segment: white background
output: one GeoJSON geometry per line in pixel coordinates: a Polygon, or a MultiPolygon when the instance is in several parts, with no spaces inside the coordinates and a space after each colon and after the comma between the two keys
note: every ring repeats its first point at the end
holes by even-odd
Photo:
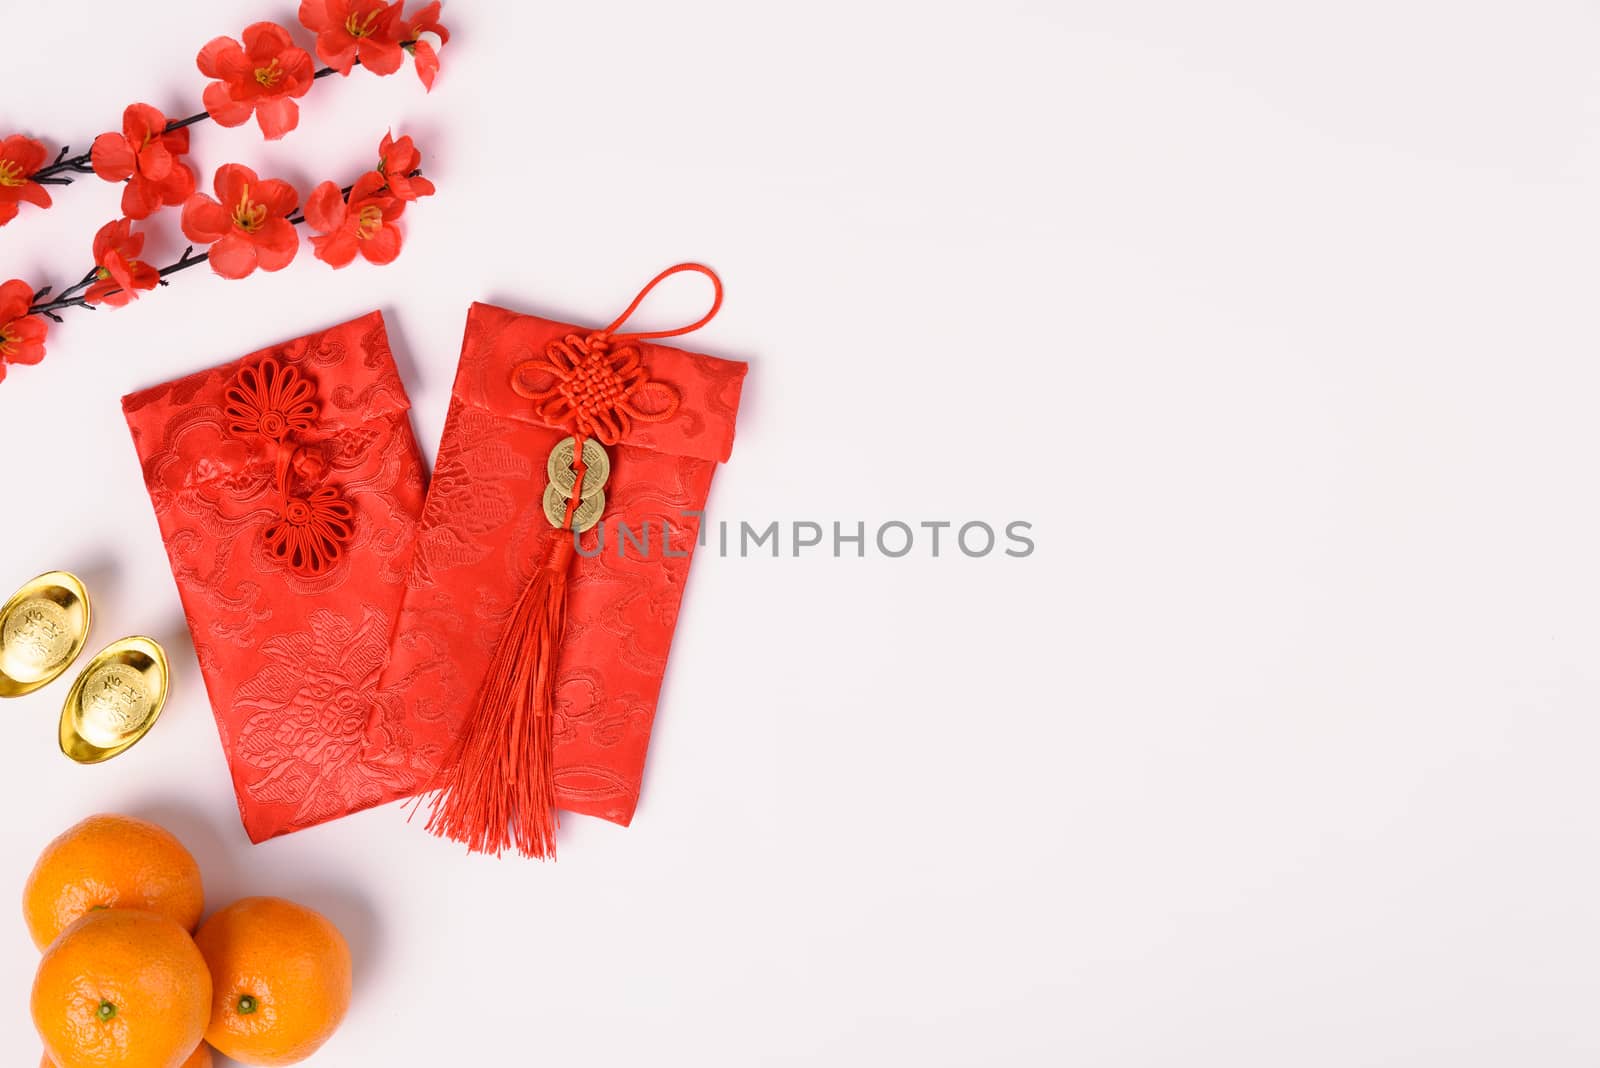
{"type": "MultiPolygon", "coordinates": [[[[48,360],[0,383],[0,586],[58,566],[85,572],[97,601],[95,645],[137,630],[169,640],[178,686],[159,729],[115,763],[83,770],[55,753],[54,721],[67,682],[0,708],[0,886],[18,890],[41,844],[85,813],[117,809],[163,820],[201,856],[213,906],[245,893],[281,893],[325,910],[351,937],[359,970],[354,1009],[315,1065],[1451,1065],[1592,1065],[1600,1055],[1600,787],[1599,325],[1600,14],[1591,2],[1101,3],[448,2],[444,73],[429,97],[410,74],[319,82],[288,140],[200,126],[194,152],[205,172],[235,158],[307,186],[365,169],[385,127],[416,135],[441,193],[408,212],[400,262],[333,273],[314,260],[235,284],[190,271],[131,309],[74,314],[51,334],[48,360]],[[710,500],[714,520],[1031,520],[1039,550],[1027,560],[964,557],[696,559],[635,826],[569,818],[556,865],[470,858],[386,808],[254,848],[244,838],[118,397],[377,307],[386,313],[426,454],[437,444],[467,305],[476,298],[599,325],[660,267],[691,257],[716,265],[729,285],[726,312],[692,346],[752,362],[737,447],[710,500]]],[[[293,21],[293,0],[5,3],[0,127],[83,146],[136,98],[185,114],[199,98],[198,47],[259,17],[293,21]]],[[[118,191],[91,179],[0,232],[0,277],[75,280],[118,191]]],[[[6,1063],[31,1064],[31,945],[17,916],[0,929],[0,1027],[6,1063]]],[[[695,314],[704,294],[685,280],[651,311],[658,326],[695,314]]],[[[154,255],[177,251],[175,212],[158,218],[154,255]]]]}

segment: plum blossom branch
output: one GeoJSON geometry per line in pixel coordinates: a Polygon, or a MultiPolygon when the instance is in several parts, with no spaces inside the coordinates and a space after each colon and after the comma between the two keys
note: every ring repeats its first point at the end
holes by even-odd
{"type": "MultiPolygon", "coordinates": [[[[196,58],[197,69],[210,81],[202,95],[204,111],[171,122],[147,104],[131,104],[124,114],[123,145],[115,132],[100,135],[89,149],[75,154],[63,145],[52,162],[43,143],[19,134],[0,139],[0,227],[17,217],[20,201],[45,209],[52,205],[47,187],[72,185],[78,175],[93,173],[107,181],[124,183],[124,215],[138,220],[186,200],[192,172],[178,160],[189,151],[187,127],[208,120],[233,128],[254,117],[267,140],[278,140],[299,125],[299,99],[319,80],[333,74],[348,75],[358,65],[381,77],[396,73],[409,55],[418,78],[430,91],[440,69],[439,50],[449,41],[449,30],[440,22],[441,0],[420,0],[422,7],[407,13],[405,0],[301,0],[297,14],[302,27],[316,37],[313,45],[320,67],[284,26],[266,20],[246,26],[238,39],[222,35],[203,45],[196,58]]],[[[21,291],[13,287],[8,302],[21,291]]]]}
{"type": "MultiPolygon", "coordinates": [[[[63,146],[54,162],[30,175],[32,180],[42,185],[63,186],[70,185],[74,180],[73,175],[95,173],[92,163],[92,152],[88,151],[68,157],[70,146],[63,146]]],[[[168,122],[162,133],[169,133],[213,119],[212,115],[205,110],[195,114],[168,122]]],[[[319,79],[338,73],[337,68],[326,66],[315,71],[312,78],[319,79]]],[[[409,50],[418,42],[414,39],[401,42],[399,47],[409,50]]],[[[362,65],[358,56],[352,63],[356,66],[362,65]]]]}
{"type": "MultiPolygon", "coordinates": [[[[79,281],[51,297],[52,287],[46,286],[35,293],[27,314],[44,316],[58,323],[63,321],[59,313],[69,308],[96,309],[98,302],[91,302],[84,293],[93,284],[107,277],[102,268],[96,265],[79,281]]],[[[210,251],[195,252],[195,246],[190,244],[176,261],[155,271],[161,286],[167,286],[169,276],[210,261],[210,251]]],[[[307,220],[303,207],[287,218],[289,224],[298,226],[307,220]]],[[[408,179],[422,178],[424,172],[419,168],[408,172],[403,176],[408,179]]],[[[109,288],[101,299],[114,297],[124,292],[119,288],[109,288]]],[[[356,187],[354,183],[339,190],[341,197],[348,197],[356,187]]]]}

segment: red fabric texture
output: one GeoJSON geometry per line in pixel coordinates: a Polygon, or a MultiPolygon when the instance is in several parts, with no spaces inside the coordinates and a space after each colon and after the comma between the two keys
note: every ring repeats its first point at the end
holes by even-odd
{"type": "MultiPolygon", "coordinates": [[[[585,329],[476,303],[469,312],[461,358],[433,477],[429,486],[406,413],[410,407],[378,313],[128,396],[123,403],[196,649],[247,832],[257,842],[425,790],[452,750],[508,616],[554,537],[542,505],[548,454],[569,431],[546,423],[512,386],[512,368],[544,353],[548,343],[585,329]],[[255,407],[230,417],[229,388],[264,378],[268,360],[313,386],[314,416],[286,400],[283,420],[264,421],[255,407]],[[291,499],[316,514],[326,497],[343,544],[297,571],[279,546],[291,499]]],[[[609,452],[611,468],[601,526],[583,535],[571,568],[565,633],[559,653],[553,764],[558,807],[627,825],[635,811],[654,716],[683,589],[714,470],[730,453],[745,364],[637,341],[648,377],[676,389],[681,404],[664,422],[634,421],[609,452]]]]}
{"type": "Polygon", "coordinates": [[[123,398],[124,408],[187,618],[247,832],[256,842],[416,792],[439,757],[409,730],[410,711],[401,693],[377,685],[402,599],[426,478],[408,418],[409,401],[394,364],[381,315],[373,314],[123,398]],[[257,367],[272,359],[312,385],[315,416],[292,415],[282,442],[230,425],[228,392],[244,367],[257,367]],[[288,566],[270,543],[287,495],[316,503],[335,496],[354,510],[346,541],[331,566],[318,574],[288,566]]]}
{"type": "MultiPolygon", "coordinates": [[[[745,364],[639,341],[641,357],[650,378],[675,388],[682,401],[671,419],[633,423],[610,452],[611,468],[601,526],[583,536],[570,576],[565,633],[558,662],[553,765],[558,808],[627,824],[635,812],[653,720],[693,548],[703,511],[716,465],[729,457],[745,364]],[[648,547],[637,545],[648,530],[648,547]]],[[[477,303],[469,311],[462,354],[393,647],[380,687],[403,687],[413,702],[412,736],[430,753],[449,750],[474,698],[508,616],[548,550],[553,532],[542,507],[548,453],[570,431],[546,423],[512,386],[512,368],[544,353],[549,342],[588,330],[477,303]]]]}

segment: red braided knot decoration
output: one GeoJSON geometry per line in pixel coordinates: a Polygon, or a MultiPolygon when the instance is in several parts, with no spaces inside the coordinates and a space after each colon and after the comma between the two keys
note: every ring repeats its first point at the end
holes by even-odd
{"type": "Polygon", "coordinates": [[[290,493],[289,472],[292,463],[298,474],[320,473],[320,465],[297,453],[291,438],[309,433],[316,426],[319,410],[313,385],[295,368],[268,357],[240,368],[224,393],[228,432],[242,438],[258,438],[275,450],[279,513],[263,530],[263,542],[270,556],[282,566],[302,575],[318,576],[334,568],[342,559],[344,546],[354,535],[355,510],[334,487],[323,485],[297,496],[290,493]]]}
{"type": "Polygon", "coordinates": [[[636,345],[629,341],[613,349],[614,338],[602,331],[583,337],[571,334],[548,343],[543,358],[524,361],[512,369],[511,384],[517,394],[532,401],[536,412],[545,422],[584,437],[592,437],[606,445],[615,445],[627,435],[635,421],[658,422],[671,418],[681,402],[676,388],[650,378],[636,345]]]}
{"type": "Polygon", "coordinates": [[[614,445],[628,435],[634,422],[661,422],[673,416],[680,405],[680,396],[675,387],[650,379],[636,342],[681,336],[702,327],[716,315],[722,303],[722,284],[715,272],[698,263],[682,263],[664,270],[643,287],[623,313],[606,328],[580,337],[574,333],[548,343],[543,357],[518,363],[510,372],[513,391],[534,403],[535,413],[549,425],[565,428],[579,439],[577,453],[580,463],[582,440],[592,436],[606,446],[614,445]],[[669,277],[685,272],[701,274],[711,282],[714,291],[711,307],[700,319],[683,327],[657,331],[617,333],[657,285],[669,277]]]}

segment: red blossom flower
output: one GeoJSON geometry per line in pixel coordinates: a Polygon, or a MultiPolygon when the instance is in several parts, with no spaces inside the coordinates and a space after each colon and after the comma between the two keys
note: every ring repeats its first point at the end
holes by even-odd
{"type": "Polygon", "coordinates": [[[369,262],[380,265],[392,262],[401,252],[401,235],[394,223],[404,211],[405,202],[384,193],[385,181],[383,174],[374,171],[361,175],[352,188],[347,202],[341,190],[330,181],[319,185],[308,198],[305,211],[307,223],[324,235],[311,238],[316,257],[336,268],[350,265],[358,252],[369,262]]]}
{"type": "Polygon", "coordinates": [[[47,333],[47,325],[43,317],[29,314],[33,299],[33,288],[23,281],[14,279],[0,285],[0,382],[5,378],[7,364],[29,365],[38,363],[45,355],[44,341],[47,333]]]}
{"type": "Polygon", "coordinates": [[[449,41],[449,31],[438,21],[441,5],[437,0],[433,0],[404,23],[402,35],[403,46],[413,54],[417,74],[427,90],[431,89],[439,68],[437,50],[449,41]],[[437,45],[423,37],[424,33],[437,37],[437,45]]]}
{"type": "Polygon", "coordinates": [[[44,187],[29,178],[43,166],[48,154],[42,142],[21,135],[13,135],[0,141],[0,227],[9,222],[19,213],[19,201],[26,201],[42,208],[51,206],[51,199],[44,187]]]}
{"type": "Polygon", "coordinates": [[[195,192],[194,172],[178,158],[189,151],[189,132],[187,128],[166,131],[167,119],[161,111],[147,104],[135,103],[124,111],[122,133],[108,132],[96,138],[90,151],[94,172],[105,181],[127,181],[122,198],[122,212],[128,218],[138,220],[151,216],[163,206],[179,206],[195,192]]]}
{"type": "Polygon", "coordinates": [[[398,34],[402,3],[386,3],[381,0],[302,0],[299,10],[299,19],[306,28],[317,34],[316,49],[318,57],[347,77],[358,58],[363,66],[379,75],[393,74],[401,66],[403,55],[398,34]]]}
{"type": "Polygon", "coordinates": [[[298,192],[286,182],[275,179],[259,179],[253,170],[238,164],[226,164],[217,171],[214,182],[217,199],[198,193],[185,202],[180,223],[187,238],[198,244],[210,244],[209,259],[214,272],[225,278],[242,279],[258,267],[269,272],[279,270],[291,263],[298,251],[299,233],[287,219],[298,203],[298,192]]]}
{"type": "Polygon", "coordinates": [[[299,110],[294,98],[304,96],[314,82],[315,69],[309,53],[294,45],[287,29],[270,22],[257,22],[243,30],[243,44],[226,36],[213,39],[198,53],[197,64],[202,73],[217,80],[208,85],[202,97],[207,111],[216,122],[227,127],[242,125],[253,112],[266,139],[276,141],[298,125],[299,110]]]}
{"type": "Polygon", "coordinates": [[[130,219],[124,218],[105,224],[95,235],[93,247],[97,278],[84,295],[89,304],[105,303],[115,307],[123,306],[137,298],[140,291],[154,289],[161,279],[155,268],[137,258],[144,248],[145,234],[132,232],[130,219]]]}
{"type": "Polygon", "coordinates": [[[380,159],[375,171],[385,178],[389,191],[401,201],[412,202],[422,196],[432,195],[436,192],[433,183],[421,175],[412,176],[411,172],[420,169],[421,157],[410,136],[403,137],[398,141],[393,141],[391,133],[386,133],[380,145],[380,159]]]}

